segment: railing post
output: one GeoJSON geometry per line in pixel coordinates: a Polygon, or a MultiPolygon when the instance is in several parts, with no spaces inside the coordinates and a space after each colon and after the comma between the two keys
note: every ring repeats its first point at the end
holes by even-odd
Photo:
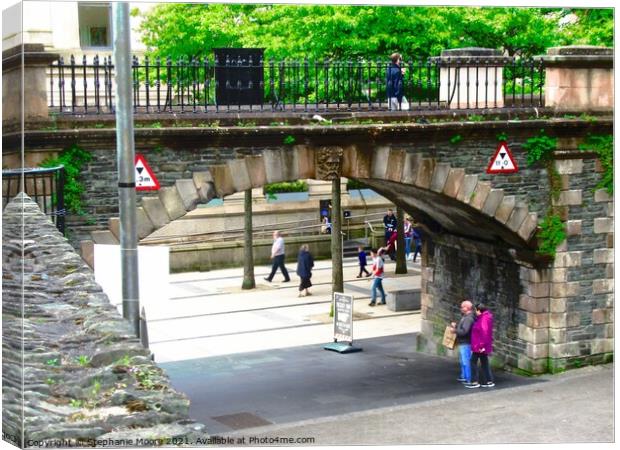
{"type": "Polygon", "coordinates": [[[595,110],[612,110],[614,105],[614,97],[613,48],[589,46],[569,46],[551,48],[543,58],[545,70],[545,106],[558,110],[562,109],[595,110]]]}
{"type": "MultiPolygon", "coordinates": [[[[474,48],[451,49],[442,51],[441,56],[432,59],[440,67],[439,82],[439,102],[451,109],[463,109],[470,108],[472,103],[476,104],[488,102],[488,91],[483,99],[478,98],[479,94],[478,85],[482,82],[486,87],[490,84],[495,86],[502,85],[504,73],[503,68],[505,60],[498,49],[474,48]],[[490,72],[485,69],[484,80],[479,79],[480,73],[479,68],[481,56],[485,59],[484,67],[494,67],[498,70],[490,72]],[[476,83],[470,83],[471,77],[476,77],[476,83]]],[[[498,95],[496,90],[497,99],[495,107],[504,107],[503,95],[498,95]]]]}
{"type": "Polygon", "coordinates": [[[3,91],[2,111],[3,111],[3,123],[12,122],[19,124],[23,120],[27,121],[34,120],[49,120],[49,113],[47,93],[48,86],[47,71],[51,64],[59,58],[58,54],[44,52],[43,44],[24,44],[13,48],[3,51],[2,76],[4,85],[12,87],[3,91]],[[22,78],[29,80],[27,88],[22,85],[22,78]]]}

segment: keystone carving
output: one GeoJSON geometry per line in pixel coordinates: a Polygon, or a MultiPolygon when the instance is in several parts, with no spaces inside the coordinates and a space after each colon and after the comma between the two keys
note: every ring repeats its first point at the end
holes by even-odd
{"type": "Polygon", "coordinates": [[[315,153],[316,155],[316,178],[319,180],[324,180],[329,181],[339,179],[342,171],[342,163],[344,151],[341,147],[319,147],[315,153]]]}

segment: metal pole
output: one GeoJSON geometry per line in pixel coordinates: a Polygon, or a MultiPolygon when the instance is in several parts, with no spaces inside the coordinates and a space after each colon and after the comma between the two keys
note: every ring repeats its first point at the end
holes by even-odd
{"type": "Polygon", "coordinates": [[[252,289],[256,288],[255,281],[253,255],[253,225],[252,220],[253,216],[252,211],[252,190],[251,188],[244,191],[244,231],[244,272],[242,285],[242,289],[252,289]]]}
{"type": "Polygon", "coordinates": [[[332,291],[344,293],[343,280],[343,253],[342,222],[341,199],[341,194],[340,177],[336,177],[332,182],[332,229],[331,242],[332,264],[332,291]]]}
{"type": "Polygon", "coordinates": [[[116,126],[120,227],[121,266],[122,278],[122,295],[123,317],[129,321],[137,337],[140,335],[139,287],[136,221],[136,207],[134,149],[131,72],[129,7],[127,2],[112,3],[114,22],[114,55],[116,90],[116,126]]]}

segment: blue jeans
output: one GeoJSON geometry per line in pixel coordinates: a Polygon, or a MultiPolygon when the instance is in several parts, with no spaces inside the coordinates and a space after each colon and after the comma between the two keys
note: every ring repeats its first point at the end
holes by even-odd
{"type": "Polygon", "coordinates": [[[381,302],[384,303],[386,302],[386,298],[384,290],[382,284],[382,278],[374,278],[373,281],[371,289],[371,303],[375,304],[376,300],[376,291],[378,288],[381,294],[381,302]]]}
{"type": "Polygon", "coordinates": [[[411,251],[410,246],[411,248],[411,243],[412,239],[411,237],[405,237],[405,256],[408,257],[411,251]]]}
{"type": "Polygon", "coordinates": [[[458,344],[459,355],[459,359],[461,370],[460,378],[465,379],[468,383],[472,381],[471,374],[471,366],[470,362],[472,353],[470,344],[458,344]]]}

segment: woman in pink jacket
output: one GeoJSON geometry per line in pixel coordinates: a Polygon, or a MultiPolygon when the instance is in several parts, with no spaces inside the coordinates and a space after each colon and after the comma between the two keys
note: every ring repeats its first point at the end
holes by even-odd
{"type": "Polygon", "coordinates": [[[489,363],[488,355],[492,353],[493,333],[493,316],[484,304],[480,303],[476,305],[476,314],[477,318],[472,327],[471,334],[471,347],[472,353],[470,363],[471,361],[472,383],[466,386],[470,388],[487,387],[491,387],[495,386],[489,363]],[[479,375],[478,360],[480,360],[484,383],[480,383],[479,375]]]}

